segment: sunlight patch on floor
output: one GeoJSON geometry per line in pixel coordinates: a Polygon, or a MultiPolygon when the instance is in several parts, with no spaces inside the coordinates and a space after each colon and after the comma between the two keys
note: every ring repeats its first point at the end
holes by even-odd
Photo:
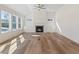
{"type": "Polygon", "coordinates": [[[20,35],[19,38],[20,38],[20,42],[23,43],[25,39],[24,39],[23,35],[20,35]]]}
{"type": "Polygon", "coordinates": [[[11,45],[9,50],[9,54],[13,53],[16,49],[17,47],[17,39],[15,39],[11,41],[11,45]]]}
{"type": "Polygon", "coordinates": [[[6,46],[10,44],[11,43],[6,43],[0,46],[0,53],[4,50],[6,46]]]}
{"type": "Polygon", "coordinates": [[[2,52],[6,46],[6,44],[1,46],[0,47],[0,52],[2,52]]]}

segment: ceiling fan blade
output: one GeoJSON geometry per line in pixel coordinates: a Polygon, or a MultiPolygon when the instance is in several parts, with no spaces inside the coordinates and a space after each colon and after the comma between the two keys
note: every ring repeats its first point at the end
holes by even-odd
{"type": "Polygon", "coordinates": [[[42,4],[38,4],[36,5],[35,6],[35,7],[40,8],[44,8],[46,6],[42,4]]]}

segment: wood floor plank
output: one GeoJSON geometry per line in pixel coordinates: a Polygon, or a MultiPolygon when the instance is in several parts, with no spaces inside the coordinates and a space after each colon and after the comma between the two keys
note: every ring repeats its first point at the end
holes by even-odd
{"type": "Polygon", "coordinates": [[[30,43],[29,43],[27,48],[26,46],[26,49],[24,53],[31,53],[29,54],[34,53],[36,53],[41,54],[39,53],[44,54],[49,54],[54,53],[54,54],[58,53],[59,54],[64,53],[62,54],[69,53],[79,53],[79,44],[75,42],[74,42],[71,40],[57,33],[39,33],[40,37],[32,37],[32,34],[38,34],[36,33],[30,33],[30,35],[28,39],[30,39],[30,43]]]}
{"type": "MultiPolygon", "coordinates": [[[[79,54],[79,43],[77,43],[68,38],[64,36],[54,32],[55,33],[51,33],[47,32],[49,33],[22,33],[20,37],[19,35],[18,38],[16,42],[17,42],[17,48],[14,52],[13,54],[79,54]]],[[[4,48],[3,52],[8,53],[8,50],[7,50],[9,46],[6,48],[6,51],[4,48]]],[[[0,48],[2,45],[1,43],[0,48]]]]}

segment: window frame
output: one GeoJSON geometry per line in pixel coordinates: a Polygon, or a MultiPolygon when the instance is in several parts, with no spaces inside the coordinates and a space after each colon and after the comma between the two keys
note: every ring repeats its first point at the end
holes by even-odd
{"type": "Polygon", "coordinates": [[[17,29],[17,16],[15,15],[11,15],[11,25],[11,29],[12,31],[16,31],[17,29]],[[13,28],[12,24],[12,20],[14,20],[12,18],[13,16],[16,17],[16,23],[15,21],[16,27],[16,29],[13,29],[12,26],[13,28]]]}
{"type": "Polygon", "coordinates": [[[21,29],[22,25],[21,27],[22,24],[21,17],[18,17],[18,29],[21,29]],[[19,21],[20,19],[20,23],[19,21]],[[20,24],[20,28],[19,26],[20,24]]]}
{"type": "Polygon", "coordinates": [[[10,12],[7,11],[6,10],[0,10],[0,33],[6,33],[6,32],[9,32],[9,20],[10,20],[10,12]],[[2,20],[1,16],[2,17],[2,14],[4,12],[5,15],[7,15],[7,18],[4,17],[4,19],[6,19],[6,21],[2,20]],[[2,26],[3,23],[8,24],[8,27],[4,27],[2,26]],[[6,28],[7,30],[2,32],[2,28],[6,28]],[[3,21],[4,21],[4,22],[3,21]],[[7,21],[7,22],[6,21],[7,21]]]}

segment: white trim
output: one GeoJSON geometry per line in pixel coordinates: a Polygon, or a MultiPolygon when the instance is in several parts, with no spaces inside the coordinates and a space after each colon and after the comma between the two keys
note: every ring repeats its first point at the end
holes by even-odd
{"type": "Polygon", "coordinates": [[[58,27],[59,32],[63,32],[62,31],[57,21],[55,21],[56,23],[57,29],[58,27]]]}
{"type": "Polygon", "coordinates": [[[9,31],[12,31],[12,22],[11,19],[12,21],[11,14],[9,14],[9,15],[9,31]]]}
{"type": "MultiPolygon", "coordinates": [[[[11,15],[11,21],[12,22],[13,19],[12,18],[14,16],[16,17],[16,29],[13,29],[11,25],[12,31],[16,31],[17,29],[17,16],[16,15],[11,15]]],[[[13,23],[11,23],[11,24],[12,24],[13,23]]]]}

